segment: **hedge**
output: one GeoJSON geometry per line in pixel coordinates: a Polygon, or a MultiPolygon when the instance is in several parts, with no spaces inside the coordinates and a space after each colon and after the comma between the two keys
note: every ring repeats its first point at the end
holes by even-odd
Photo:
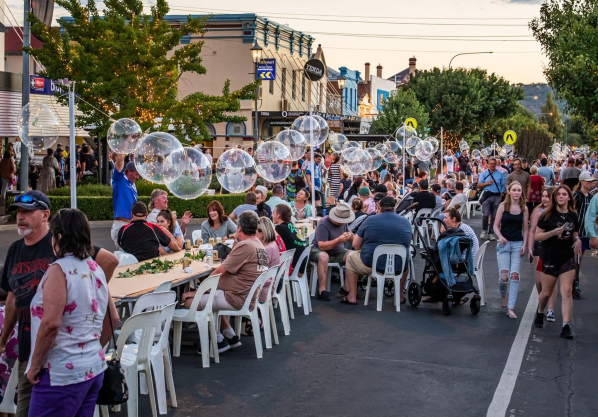
{"type": "MultiPolygon", "coordinates": [[[[176,211],[179,218],[189,209],[195,218],[208,218],[207,205],[214,200],[220,201],[224,208],[225,213],[229,214],[238,206],[245,202],[245,194],[227,194],[223,195],[203,196],[193,200],[183,200],[170,195],[168,206],[170,210],[176,211]]],[[[83,211],[90,221],[99,220],[112,220],[114,215],[112,196],[77,196],[77,208],[83,211]]],[[[70,196],[58,196],[50,195],[52,214],[63,208],[70,208],[70,196]]],[[[150,196],[138,196],[139,201],[143,201],[149,204],[150,196]]],[[[7,200],[8,205],[12,204],[14,197],[12,197],[7,200]]]]}

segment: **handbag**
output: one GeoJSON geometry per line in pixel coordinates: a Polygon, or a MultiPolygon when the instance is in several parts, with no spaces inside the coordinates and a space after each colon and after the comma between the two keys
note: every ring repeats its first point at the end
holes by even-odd
{"type": "Polygon", "coordinates": [[[112,336],[115,348],[114,353],[111,359],[106,361],[107,367],[104,373],[104,377],[101,389],[99,391],[96,403],[100,405],[117,405],[125,403],[129,398],[129,393],[124,372],[121,366],[116,349],[116,341],[112,324],[112,320],[109,305],[108,307],[108,314],[112,332],[112,336]]]}
{"type": "MultiPolygon", "coordinates": [[[[501,199],[501,201],[504,201],[506,197],[506,192],[501,192],[503,193],[494,193],[492,194],[499,195],[500,195],[501,199]]],[[[498,185],[498,184],[494,178],[492,172],[490,171],[488,171],[492,179],[496,185],[498,190],[500,190],[500,187],[498,185]]]]}
{"type": "Polygon", "coordinates": [[[229,247],[221,243],[218,243],[214,248],[218,253],[218,258],[223,261],[231,253],[232,249],[229,247]]]}

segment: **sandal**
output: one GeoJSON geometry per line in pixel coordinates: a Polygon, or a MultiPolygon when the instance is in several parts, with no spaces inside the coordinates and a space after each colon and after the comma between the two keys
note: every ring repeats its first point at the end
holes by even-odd
{"type": "Polygon", "coordinates": [[[349,295],[349,291],[345,290],[342,286],[339,291],[339,294],[343,297],[345,297],[349,295]]]}
{"type": "Polygon", "coordinates": [[[457,302],[458,301],[453,302],[453,306],[458,307],[462,306],[469,301],[469,297],[463,297],[462,299],[457,302]]]}
{"type": "Polygon", "coordinates": [[[516,319],[518,318],[516,314],[512,311],[508,311],[510,312],[507,312],[507,316],[511,319],[516,319]]]}
{"type": "Polygon", "coordinates": [[[353,305],[358,305],[360,304],[356,301],[357,302],[350,302],[347,296],[341,298],[340,303],[344,304],[353,305]]]}

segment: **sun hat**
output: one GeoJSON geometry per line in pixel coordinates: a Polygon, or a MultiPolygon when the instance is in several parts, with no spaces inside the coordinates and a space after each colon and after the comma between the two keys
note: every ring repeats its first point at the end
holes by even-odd
{"type": "Polygon", "coordinates": [[[344,202],[340,202],[337,206],[330,210],[328,217],[333,221],[337,223],[344,224],[352,223],[355,218],[355,215],[350,206],[344,202]]]}
{"type": "Polygon", "coordinates": [[[597,178],[593,177],[589,172],[585,171],[581,173],[579,177],[579,181],[586,181],[590,182],[597,181],[597,178]]]}

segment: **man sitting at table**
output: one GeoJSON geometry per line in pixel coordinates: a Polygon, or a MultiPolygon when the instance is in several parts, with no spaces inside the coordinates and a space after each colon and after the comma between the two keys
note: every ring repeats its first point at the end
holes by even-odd
{"type": "MultiPolygon", "coordinates": [[[[261,242],[256,236],[258,225],[258,215],[253,211],[245,211],[239,215],[236,234],[237,243],[222,264],[215,268],[211,275],[221,274],[212,305],[213,311],[228,310],[240,310],[243,306],[250,290],[256,280],[263,272],[268,270],[267,254],[261,242]]],[[[242,345],[239,338],[229,324],[228,317],[221,316],[221,333],[217,335],[218,349],[220,353],[242,345]]],[[[185,304],[185,308],[190,308],[196,292],[188,292],[182,295],[182,300],[185,304]]],[[[204,294],[199,303],[198,310],[202,310],[205,306],[210,294],[204,294]]]]}
{"type": "Polygon", "coordinates": [[[255,211],[257,208],[257,198],[255,192],[248,192],[245,196],[245,203],[237,206],[229,216],[230,219],[234,221],[245,211],[255,211]]]}
{"type": "Polygon", "coordinates": [[[345,242],[350,241],[354,235],[348,229],[348,225],[355,219],[355,215],[347,203],[342,202],[332,209],[329,215],[320,220],[315,232],[314,247],[310,255],[310,261],[317,263],[317,273],[319,286],[317,296],[318,299],[325,301],[330,301],[331,295],[326,289],[328,266],[330,262],[344,264],[349,250],[345,248],[345,242]]]}
{"type": "Polygon", "coordinates": [[[126,252],[135,256],[139,262],[149,259],[154,258],[167,253],[160,245],[170,248],[172,252],[180,251],[181,247],[171,233],[157,225],[146,221],[148,213],[147,206],[142,201],[138,201],[133,204],[132,211],[132,221],[121,228],[118,234],[118,245],[126,252]]]}

